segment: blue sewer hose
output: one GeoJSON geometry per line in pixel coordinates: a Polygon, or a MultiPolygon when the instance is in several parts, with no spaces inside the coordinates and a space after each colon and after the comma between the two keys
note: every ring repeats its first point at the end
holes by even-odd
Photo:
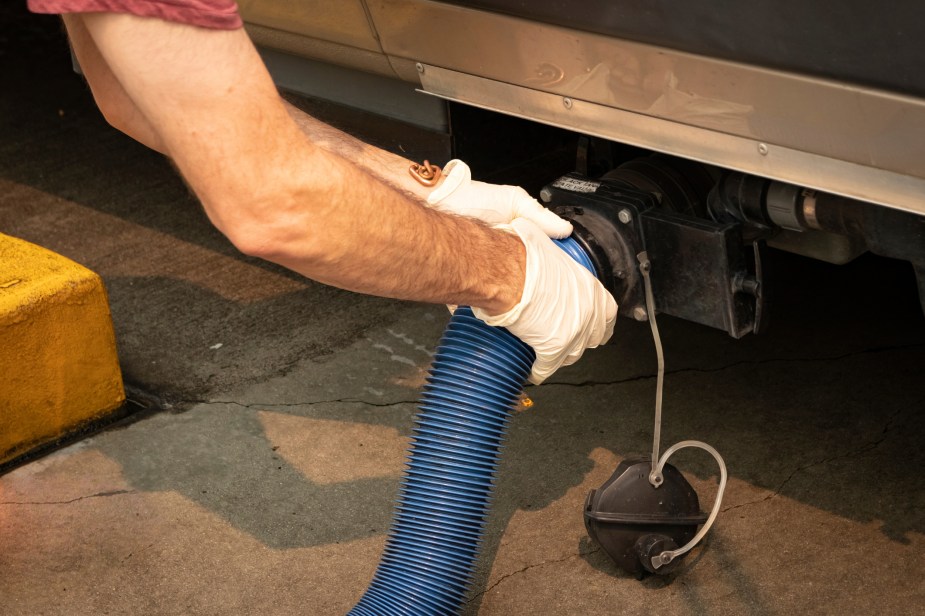
{"type": "MultiPolygon", "coordinates": [[[[459,307],[452,316],[436,353],[416,415],[408,464],[400,486],[398,504],[382,558],[370,586],[348,616],[413,616],[457,614],[464,603],[474,569],[490,506],[493,481],[507,424],[536,356],[531,348],[505,329],[489,326],[475,317],[468,307],[459,307]]],[[[555,242],[575,260],[595,274],[591,260],[575,240],[569,238],[555,242]]]]}

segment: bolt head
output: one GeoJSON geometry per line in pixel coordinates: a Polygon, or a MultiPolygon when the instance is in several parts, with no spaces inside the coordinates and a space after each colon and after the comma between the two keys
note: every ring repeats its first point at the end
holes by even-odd
{"type": "Polygon", "coordinates": [[[633,310],[632,314],[634,319],[641,322],[648,320],[647,312],[645,307],[641,306],[636,306],[633,310]]]}
{"type": "Polygon", "coordinates": [[[763,143],[759,143],[757,147],[758,147],[758,152],[763,156],[767,155],[769,151],[769,149],[767,145],[763,143]]]}
{"type": "Polygon", "coordinates": [[[571,109],[573,105],[573,102],[571,98],[565,97],[563,100],[564,107],[567,109],[571,109]]]}
{"type": "Polygon", "coordinates": [[[633,217],[631,210],[625,209],[620,210],[618,214],[618,218],[623,224],[628,224],[632,221],[633,217]]]}
{"type": "Polygon", "coordinates": [[[415,65],[418,72],[423,74],[425,72],[425,68],[423,64],[419,62],[415,65]]]}

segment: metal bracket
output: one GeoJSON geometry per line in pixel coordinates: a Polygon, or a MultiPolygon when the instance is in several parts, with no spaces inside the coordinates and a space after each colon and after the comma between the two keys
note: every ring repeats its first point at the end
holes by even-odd
{"type": "Polygon", "coordinates": [[[623,182],[608,179],[592,180],[574,173],[562,177],[543,189],[541,199],[552,209],[573,223],[576,239],[592,257],[605,287],[614,294],[623,314],[642,322],[649,319],[643,277],[636,262],[636,255],[645,250],[652,265],[651,281],[654,310],[720,329],[737,338],[761,329],[766,321],[764,285],[764,242],[754,242],[754,265],[749,263],[739,223],[720,223],[658,207],[657,195],[629,187],[623,182]]]}

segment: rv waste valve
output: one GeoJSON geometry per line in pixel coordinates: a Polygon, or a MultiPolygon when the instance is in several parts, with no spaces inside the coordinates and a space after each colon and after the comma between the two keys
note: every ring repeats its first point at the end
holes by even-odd
{"type": "MultiPolygon", "coordinates": [[[[459,307],[454,313],[437,350],[415,418],[411,446],[388,539],[372,582],[349,616],[452,614],[463,610],[470,588],[492,500],[492,491],[505,433],[535,358],[534,350],[503,328],[492,327],[477,319],[469,308],[459,307]]],[[[679,448],[694,446],[711,449],[722,467],[720,494],[725,483],[725,469],[716,451],[701,443],[685,440],[658,456],[663,364],[655,320],[655,309],[649,272],[653,268],[644,251],[635,255],[639,265],[626,255],[632,243],[620,243],[615,225],[627,225],[634,215],[619,208],[611,211],[585,209],[592,217],[574,209],[575,235],[556,243],[569,255],[594,274],[620,299],[637,295],[636,280],[644,280],[644,296],[659,358],[655,435],[652,458],[621,467],[611,482],[593,493],[586,508],[590,532],[620,564],[628,550],[638,556],[630,565],[646,571],[667,571],[704,536],[718,513],[720,498],[704,523],[695,493],[667,459],[679,448]]]]}
{"type": "MultiPolygon", "coordinates": [[[[588,533],[620,568],[641,578],[648,573],[667,574],[676,570],[682,557],[703,539],[718,515],[727,476],[724,462],[716,449],[699,441],[681,441],[659,456],[664,378],[664,356],[656,320],[656,302],[653,280],[660,282],[658,307],[672,308],[674,314],[725,329],[735,337],[758,328],[761,311],[757,292],[748,303],[722,276],[710,277],[711,270],[730,276],[743,265],[731,257],[738,240],[736,226],[714,227],[687,214],[665,211],[666,200],[656,192],[640,191],[617,175],[609,180],[590,180],[571,173],[545,188],[541,196],[553,209],[573,223],[575,239],[591,259],[601,281],[614,294],[623,313],[650,324],[658,358],[654,431],[651,457],[624,460],[606,482],[587,496],[583,516],[588,533]],[[710,515],[702,514],[696,492],[679,471],[666,460],[682,448],[701,448],[712,455],[720,468],[719,489],[710,515]],[[665,246],[697,246],[693,253],[701,256],[686,265],[665,246]],[[725,292],[716,292],[709,286],[718,279],[725,292]]],[[[654,163],[648,162],[640,168],[646,170],[654,163]]],[[[676,203],[674,210],[686,209],[676,203]]]]}

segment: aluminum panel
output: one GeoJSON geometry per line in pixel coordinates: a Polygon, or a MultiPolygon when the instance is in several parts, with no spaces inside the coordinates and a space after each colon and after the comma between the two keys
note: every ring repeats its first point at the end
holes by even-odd
{"type": "Polygon", "coordinates": [[[891,0],[888,6],[868,0],[751,0],[745,3],[726,0],[698,0],[694,3],[671,0],[582,0],[579,10],[574,3],[552,0],[450,0],[451,4],[504,13],[528,19],[702,55],[833,79],[918,96],[925,96],[925,4],[920,0],[891,0]]]}
{"type": "Polygon", "coordinates": [[[246,24],[247,33],[258,47],[280,51],[303,58],[319,61],[364,72],[393,77],[397,77],[389,60],[381,53],[323,40],[303,36],[254,24],[246,24]]]}
{"type": "Polygon", "coordinates": [[[301,35],[308,38],[312,38],[375,52],[381,51],[373,29],[361,0],[342,0],[338,2],[329,2],[322,0],[238,0],[239,11],[247,23],[301,35]]]}
{"type": "Polygon", "coordinates": [[[424,66],[421,75],[423,90],[440,97],[548,124],[713,164],[728,168],[919,213],[925,215],[925,178],[899,174],[885,169],[857,164],[739,136],[602,105],[432,66],[424,66]]]}
{"type": "MultiPolygon", "coordinates": [[[[800,165],[779,163],[783,152],[826,169],[862,169],[880,179],[866,190],[838,190],[827,181],[826,191],[877,196],[873,200],[884,203],[925,179],[925,100],[671,50],[426,0],[369,0],[368,5],[384,50],[392,60],[415,61],[525,89],[593,103],[597,112],[615,117],[653,120],[661,129],[635,133],[633,144],[710,162],[799,183],[798,177],[815,175],[810,169],[791,175],[800,165]],[[745,159],[723,163],[730,158],[712,144],[734,136],[750,144],[745,159]],[[672,132],[683,128],[700,129],[700,135],[712,137],[703,145],[688,140],[682,152],[672,132]],[[775,155],[751,162],[758,142],[770,145],[775,155]]],[[[605,125],[593,118],[580,123],[559,104],[546,108],[540,121],[620,140],[624,132],[619,125],[605,125]]],[[[479,100],[481,88],[462,97],[472,104],[531,118],[512,102],[479,100]]]]}
{"type": "Polygon", "coordinates": [[[265,49],[260,52],[276,84],[283,89],[306,96],[333,102],[443,133],[449,133],[447,102],[419,93],[411,84],[391,78],[351,70],[273,50],[265,49]]]}

